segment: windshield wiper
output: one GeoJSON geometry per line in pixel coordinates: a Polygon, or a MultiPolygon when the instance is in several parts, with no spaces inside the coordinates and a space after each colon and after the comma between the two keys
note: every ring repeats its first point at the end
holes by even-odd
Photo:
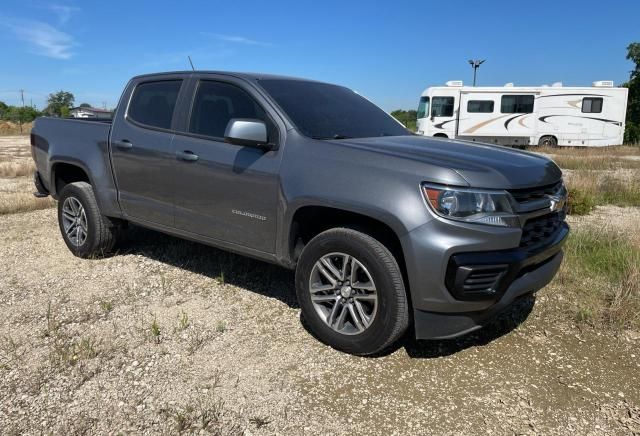
{"type": "Polygon", "coordinates": [[[339,134],[335,134],[332,136],[328,137],[316,136],[312,136],[312,139],[322,140],[339,139],[349,139],[353,137],[339,134]]]}

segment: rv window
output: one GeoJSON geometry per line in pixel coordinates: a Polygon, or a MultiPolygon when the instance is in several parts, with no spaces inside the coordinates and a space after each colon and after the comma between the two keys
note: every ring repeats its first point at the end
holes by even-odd
{"type": "Polygon", "coordinates": [[[603,98],[583,98],[582,103],[582,113],[602,113],[603,98]]]}
{"type": "Polygon", "coordinates": [[[425,118],[426,117],[429,110],[429,97],[421,97],[420,99],[418,108],[417,113],[417,119],[425,118]]]}
{"type": "Polygon", "coordinates": [[[469,100],[467,104],[467,112],[472,113],[492,113],[494,110],[494,101],[488,100],[469,100]]]}
{"type": "Polygon", "coordinates": [[[432,106],[431,115],[434,117],[452,117],[454,110],[454,97],[433,97],[432,102],[432,106]]]}
{"type": "Polygon", "coordinates": [[[503,95],[501,99],[501,113],[532,113],[534,104],[534,95],[503,95]]]}

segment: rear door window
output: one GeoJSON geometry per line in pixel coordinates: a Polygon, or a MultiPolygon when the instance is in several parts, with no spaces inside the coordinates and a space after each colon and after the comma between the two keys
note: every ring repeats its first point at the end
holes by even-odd
{"type": "Polygon", "coordinates": [[[432,108],[431,115],[434,117],[452,117],[454,110],[454,97],[433,97],[432,102],[432,108]]]}
{"type": "Polygon", "coordinates": [[[127,115],[129,119],[147,126],[165,129],[170,129],[175,108],[179,92],[182,84],[182,80],[167,80],[165,81],[144,82],[136,86],[129,104],[127,115]]]}

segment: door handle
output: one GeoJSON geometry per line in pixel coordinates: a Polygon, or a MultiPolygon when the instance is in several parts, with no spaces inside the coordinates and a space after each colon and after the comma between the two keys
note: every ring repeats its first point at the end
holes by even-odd
{"type": "Polygon", "coordinates": [[[115,142],[114,143],[115,146],[123,150],[130,149],[134,146],[133,145],[129,140],[123,139],[123,140],[115,142]]]}
{"type": "Polygon", "coordinates": [[[177,152],[176,154],[178,159],[186,161],[197,161],[199,158],[199,156],[190,151],[186,150],[185,151],[177,152]]]}

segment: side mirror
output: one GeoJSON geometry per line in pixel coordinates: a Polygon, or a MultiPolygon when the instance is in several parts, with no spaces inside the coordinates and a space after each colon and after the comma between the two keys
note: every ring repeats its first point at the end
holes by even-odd
{"type": "Polygon", "coordinates": [[[225,141],[232,144],[239,145],[270,149],[268,141],[266,124],[260,120],[254,119],[232,118],[229,122],[226,128],[224,136],[225,141]]]}

